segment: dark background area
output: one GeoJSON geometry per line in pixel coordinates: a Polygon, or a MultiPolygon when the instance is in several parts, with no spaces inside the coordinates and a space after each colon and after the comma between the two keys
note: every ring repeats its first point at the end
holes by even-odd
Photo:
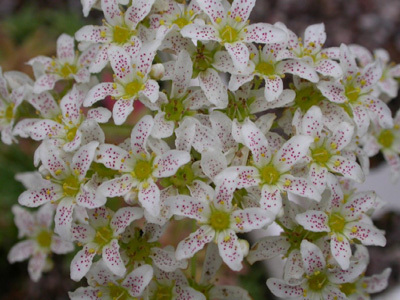
{"type": "MultiPolygon", "coordinates": [[[[263,22],[274,23],[278,21],[285,23],[287,27],[300,36],[308,25],[325,22],[328,38],[325,46],[338,46],[342,43],[350,44],[355,43],[365,46],[370,50],[377,48],[384,48],[388,50],[394,62],[400,62],[400,0],[258,0],[251,17],[252,22],[263,22]]],[[[54,56],[56,40],[61,33],[72,34],[85,24],[101,24],[101,12],[93,11],[87,19],[83,18],[80,0],[0,0],[0,65],[4,71],[18,70],[32,74],[30,67],[25,64],[29,59],[39,55],[54,56]]],[[[27,263],[8,264],[6,257],[11,246],[17,242],[17,232],[12,220],[11,206],[17,202],[17,197],[24,189],[13,180],[15,173],[33,169],[31,158],[35,146],[29,141],[21,141],[19,145],[11,146],[0,145],[0,300],[18,299],[41,300],[49,300],[68,299],[67,291],[76,289],[77,285],[69,279],[69,257],[65,258],[55,256],[55,268],[51,272],[44,275],[42,280],[36,284],[30,281],[27,274],[27,263]]],[[[400,273],[400,217],[395,213],[390,213],[377,220],[376,225],[387,232],[388,245],[384,248],[370,247],[371,261],[368,273],[380,272],[388,266],[393,268],[390,285],[398,284],[400,273]]],[[[266,299],[267,289],[265,285],[266,276],[259,264],[255,271],[241,277],[242,284],[250,290],[255,299],[266,299]]],[[[391,108],[398,108],[399,98],[391,102],[391,108]]],[[[379,163],[379,158],[374,160],[374,165],[379,163]]]]}

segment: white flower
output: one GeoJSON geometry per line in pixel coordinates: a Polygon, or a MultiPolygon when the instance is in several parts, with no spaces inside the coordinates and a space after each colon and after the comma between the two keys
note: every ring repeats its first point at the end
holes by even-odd
{"type": "Polygon", "coordinates": [[[323,114],[318,106],[312,106],[303,117],[301,121],[297,126],[297,131],[302,134],[313,137],[314,141],[310,146],[310,150],[309,159],[310,163],[309,168],[309,175],[312,182],[321,193],[325,190],[326,178],[328,172],[342,175],[346,178],[354,180],[361,183],[365,178],[361,168],[356,161],[349,158],[344,155],[347,147],[353,142],[354,127],[346,122],[339,123],[332,132],[324,130],[323,114]]]}
{"type": "Polygon", "coordinates": [[[310,137],[302,135],[295,136],[290,139],[281,145],[279,139],[270,143],[258,127],[253,122],[247,122],[242,127],[241,132],[244,144],[251,150],[252,156],[253,166],[243,166],[231,167],[224,171],[224,174],[234,171],[238,172],[238,188],[256,186],[260,186],[262,195],[260,201],[260,206],[266,210],[275,214],[279,212],[282,206],[281,192],[288,192],[313,199],[319,201],[321,196],[313,186],[306,179],[294,176],[290,174],[291,168],[297,163],[302,161],[307,153],[312,140],[310,137]],[[275,141],[276,145],[272,144],[275,141]]]}
{"type": "Polygon", "coordinates": [[[52,147],[42,147],[40,153],[42,165],[49,174],[36,185],[38,186],[30,188],[19,196],[18,200],[21,205],[32,207],[37,207],[49,202],[53,203],[57,203],[57,211],[55,217],[55,231],[67,240],[70,238],[74,207],[79,206],[89,208],[100,207],[106,202],[106,198],[95,191],[97,186],[85,177],[93,160],[98,142],[92,142],[78,149],[70,161],[66,161],[61,158],[61,153],[56,149],[52,147]]]}
{"type": "Polygon", "coordinates": [[[396,114],[396,115],[393,121],[394,125],[393,128],[389,128],[387,129],[381,128],[378,124],[374,124],[369,132],[366,136],[363,142],[363,148],[366,152],[368,156],[372,156],[376,155],[380,150],[390,167],[392,176],[391,177],[391,181],[396,182],[400,177],[400,113],[400,109],[396,114]]]}
{"type": "Polygon", "coordinates": [[[221,179],[221,184],[216,187],[215,191],[205,183],[198,181],[194,189],[191,191],[192,197],[180,195],[170,198],[170,204],[172,213],[179,216],[183,216],[195,219],[202,226],[197,230],[177,245],[176,255],[177,259],[183,259],[192,257],[195,253],[202,249],[204,245],[214,240],[218,245],[219,252],[224,262],[233,270],[237,271],[241,269],[243,257],[247,254],[248,249],[244,248],[236,233],[241,232],[247,232],[264,227],[272,222],[273,218],[271,214],[265,211],[255,208],[239,209],[232,204],[233,193],[237,185],[235,172],[232,172],[221,179]]]}
{"type": "Polygon", "coordinates": [[[85,117],[81,107],[87,93],[87,87],[74,85],[72,89],[60,100],[59,109],[54,107],[54,99],[50,94],[44,93],[40,94],[38,98],[31,98],[30,101],[40,108],[45,119],[25,119],[17,124],[17,128],[35,140],[51,140],[53,144],[68,152],[76,151],[79,147],[87,144],[93,141],[97,141],[100,143],[104,143],[105,136],[98,123],[106,123],[111,116],[110,110],[101,107],[90,109],[85,117]],[[58,115],[53,114],[59,111],[58,115]]]}
{"type": "Polygon", "coordinates": [[[72,239],[83,245],[83,249],[79,251],[71,262],[71,278],[76,281],[80,280],[85,276],[92,264],[92,260],[96,254],[101,255],[105,265],[113,274],[122,277],[126,271],[125,265],[120,255],[120,245],[118,241],[127,226],[135,220],[142,218],[143,214],[143,210],[136,207],[129,207],[121,208],[115,213],[108,208],[100,207],[92,210],[88,210],[88,224],[77,224],[72,226],[72,239]]]}
{"type": "Polygon", "coordinates": [[[44,270],[49,267],[48,256],[53,252],[57,254],[65,254],[73,251],[74,247],[71,242],[62,240],[58,235],[53,232],[51,227],[54,213],[54,207],[50,204],[42,206],[37,212],[32,213],[18,206],[13,206],[12,210],[15,216],[15,223],[19,230],[19,237],[27,237],[27,239],[14,245],[11,249],[8,255],[8,261],[11,263],[24,260],[30,257],[28,266],[28,270],[30,277],[33,281],[38,281],[40,278],[44,270]]]}
{"type": "Polygon", "coordinates": [[[320,208],[317,210],[311,208],[305,212],[297,215],[296,218],[297,222],[307,230],[315,232],[328,232],[330,236],[331,253],[343,270],[349,269],[351,254],[352,256],[350,242],[356,240],[365,245],[385,246],[386,242],[383,232],[373,226],[370,217],[366,214],[375,207],[376,196],[374,192],[362,192],[347,194],[343,195],[335,180],[330,179],[331,189],[331,197],[322,203],[320,208]]]}
{"type": "Polygon", "coordinates": [[[108,51],[111,46],[120,46],[132,57],[137,55],[142,46],[142,42],[139,36],[140,27],[138,28],[139,23],[143,20],[150,11],[154,0],[137,0],[132,2],[128,9],[124,12],[120,9],[117,0],[101,0],[101,6],[106,20],[102,26],[97,26],[89,25],[85,26],[76,32],[75,37],[78,42],[87,42],[91,44],[101,44],[101,45],[89,67],[90,73],[98,73],[104,68],[109,60],[109,55],[108,51]]]}
{"type": "Polygon", "coordinates": [[[364,269],[366,262],[362,260],[358,261],[352,261],[351,265],[347,271],[342,271],[340,268],[334,267],[326,263],[325,255],[316,245],[304,240],[301,244],[301,254],[304,270],[305,272],[302,279],[295,282],[289,283],[279,279],[271,278],[267,280],[267,284],[270,290],[278,297],[284,297],[288,299],[332,299],[343,300],[347,299],[345,294],[340,291],[341,284],[352,281],[358,277],[364,269]]]}
{"type": "Polygon", "coordinates": [[[45,91],[52,90],[54,87],[56,82],[60,80],[74,80],[78,83],[85,83],[90,81],[90,73],[88,69],[89,65],[93,59],[98,49],[97,45],[89,47],[78,56],[75,51],[74,38],[66,34],[62,34],[57,41],[57,58],[52,58],[43,56],[39,56],[30,60],[27,64],[32,65],[36,80],[33,90],[35,93],[39,94],[45,91]]]}
{"type": "Polygon", "coordinates": [[[131,300],[136,299],[141,296],[143,292],[153,277],[153,268],[148,265],[142,265],[131,272],[124,277],[113,275],[108,269],[103,260],[100,260],[94,264],[90,271],[86,276],[88,280],[89,287],[79,287],[76,291],[68,293],[71,300],[85,300],[89,299],[94,300],[107,300],[124,299],[131,300]]]}
{"type": "Polygon", "coordinates": [[[258,43],[278,43],[286,40],[286,36],[285,32],[271,25],[263,23],[248,25],[248,19],[251,11],[255,4],[255,0],[247,1],[234,0],[229,10],[226,10],[219,0],[197,0],[198,4],[203,11],[208,15],[211,20],[212,24],[208,25],[190,24],[186,26],[181,30],[181,34],[186,37],[202,41],[216,41],[222,44],[228,52],[231,57],[236,68],[242,71],[247,67],[249,60],[249,52],[245,43],[257,42],[258,43]]]}
{"type": "Polygon", "coordinates": [[[343,43],[340,48],[340,62],[344,73],[339,81],[320,81],[317,86],[321,92],[326,98],[335,103],[342,104],[348,111],[352,112],[352,116],[357,128],[357,135],[361,137],[365,134],[369,126],[371,119],[376,121],[384,128],[391,128],[393,124],[390,110],[385,103],[373,95],[373,89],[382,76],[382,67],[379,61],[369,64],[361,69],[357,67],[354,55],[350,51],[343,43]]]}
{"type": "Polygon", "coordinates": [[[248,75],[232,75],[229,85],[231,90],[235,90],[240,87],[243,83],[253,80],[254,76],[264,79],[265,83],[264,95],[266,100],[270,102],[278,99],[283,90],[283,79],[286,73],[292,74],[315,83],[318,82],[319,78],[313,67],[309,66],[307,63],[295,59],[283,60],[278,57],[279,52],[285,48],[285,44],[273,43],[275,44],[267,44],[261,49],[252,44],[249,45],[250,57],[255,66],[255,70],[248,75]]]}
{"type": "Polygon", "coordinates": [[[129,152],[117,146],[106,144],[101,145],[98,153],[96,161],[102,163],[107,167],[111,169],[120,171],[121,176],[105,182],[99,187],[99,192],[108,197],[122,196],[130,192],[131,189],[137,188],[139,201],[143,208],[149,213],[154,216],[158,216],[160,209],[160,190],[156,183],[158,179],[174,175],[179,168],[190,160],[190,156],[187,152],[176,150],[169,150],[161,154],[154,153],[150,154],[147,150],[147,140],[151,132],[155,122],[151,116],[145,116],[136,124],[132,131],[131,138],[131,149],[129,152]]]}
{"type": "Polygon", "coordinates": [[[28,93],[26,86],[33,84],[30,78],[24,74],[17,72],[6,72],[3,74],[0,66],[0,125],[1,139],[3,143],[7,144],[11,144],[15,140],[13,131],[13,127],[17,117],[18,108],[29,92],[28,93]],[[21,83],[16,84],[12,84],[12,80],[7,80],[8,74],[13,75],[17,77],[21,83]]]}
{"type": "Polygon", "coordinates": [[[325,27],[323,23],[311,25],[306,28],[304,36],[304,40],[298,37],[282,23],[278,22],[275,26],[285,31],[288,36],[288,49],[280,50],[277,56],[281,59],[288,58],[297,58],[307,63],[323,76],[328,76],[336,78],[340,77],[342,74],[342,70],[339,64],[331,59],[338,59],[339,49],[337,48],[328,48],[324,49],[322,48],[326,39],[325,27]]]}
{"type": "Polygon", "coordinates": [[[149,101],[153,103],[159,98],[159,86],[157,82],[149,78],[153,59],[156,53],[156,49],[152,46],[143,46],[140,53],[133,59],[123,48],[115,46],[111,46],[108,51],[110,63],[114,72],[114,82],[107,82],[101,83],[93,87],[88,93],[83,104],[88,107],[110,95],[116,100],[113,110],[113,118],[116,125],[120,125],[124,123],[127,118],[133,110],[133,102],[139,98],[142,102],[149,101]]]}

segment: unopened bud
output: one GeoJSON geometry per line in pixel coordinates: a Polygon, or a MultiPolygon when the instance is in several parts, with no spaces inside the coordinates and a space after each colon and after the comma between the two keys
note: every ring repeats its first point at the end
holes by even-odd
{"type": "Polygon", "coordinates": [[[151,69],[150,75],[152,79],[159,80],[164,76],[165,70],[164,66],[160,63],[156,64],[154,64],[151,69]]]}

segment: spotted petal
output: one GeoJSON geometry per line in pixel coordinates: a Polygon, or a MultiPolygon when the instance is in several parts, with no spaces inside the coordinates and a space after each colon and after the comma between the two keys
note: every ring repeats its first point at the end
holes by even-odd
{"type": "Polygon", "coordinates": [[[137,268],[126,276],[124,280],[121,284],[124,287],[128,289],[129,294],[133,297],[140,297],[144,290],[153,278],[153,269],[149,264],[148,266],[147,264],[137,268]]]}
{"type": "Polygon", "coordinates": [[[240,71],[244,71],[247,67],[249,60],[249,51],[247,47],[244,43],[240,42],[237,42],[233,44],[225,44],[225,47],[229,54],[232,59],[234,66],[240,71]]]}
{"type": "Polygon", "coordinates": [[[132,188],[134,184],[134,180],[130,174],[125,174],[120,177],[107,181],[103,183],[99,186],[98,191],[107,197],[111,197],[122,196],[128,193],[132,188]]]}
{"type": "Polygon", "coordinates": [[[116,125],[122,125],[126,120],[133,110],[133,105],[134,99],[132,98],[130,99],[120,99],[114,104],[113,111],[113,118],[116,125]]]}
{"type": "Polygon", "coordinates": [[[304,213],[296,215],[296,221],[301,225],[307,230],[315,232],[330,232],[330,229],[328,225],[328,217],[326,213],[320,211],[314,210],[309,210],[304,213]]]}
{"type": "Polygon", "coordinates": [[[222,259],[228,266],[231,270],[236,271],[240,271],[242,268],[243,254],[238,238],[236,234],[233,230],[226,230],[226,231],[219,233],[217,238],[217,242],[220,255],[222,259]]]}
{"type": "Polygon", "coordinates": [[[247,123],[242,126],[242,134],[244,141],[245,145],[251,150],[254,162],[257,166],[261,166],[269,162],[270,158],[270,154],[268,142],[264,135],[255,125],[251,123],[247,123]]]}
{"type": "Polygon", "coordinates": [[[252,264],[257,261],[265,260],[270,259],[279,255],[285,254],[290,247],[290,244],[285,236],[269,236],[258,241],[253,245],[246,258],[250,264],[252,264]]]}
{"type": "Polygon", "coordinates": [[[321,250],[315,244],[311,243],[306,240],[302,240],[301,247],[300,251],[302,256],[304,269],[307,274],[307,275],[311,275],[316,271],[320,271],[324,269],[326,265],[325,260],[325,258],[321,250]]]}
{"type": "Polygon", "coordinates": [[[338,263],[343,270],[347,270],[349,267],[350,263],[350,259],[352,255],[350,244],[347,238],[340,234],[335,234],[331,236],[331,240],[330,245],[331,252],[334,258],[338,263]]]}
{"type": "Polygon", "coordinates": [[[204,41],[213,40],[217,41],[219,40],[218,33],[215,28],[210,25],[209,25],[188,24],[190,25],[185,26],[181,31],[182,36],[188,38],[204,41]]]}
{"type": "Polygon", "coordinates": [[[143,217],[143,210],[137,207],[123,207],[125,208],[120,208],[114,215],[111,220],[110,225],[110,226],[113,231],[115,236],[120,234],[123,233],[127,226],[132,222],[143,217]]]}
{"type": "Polygon", "coordinates": [[[187,151],[171,150],[157,157],[154,161],[154,166],[157,166],[152,175],[158,178],[168,177],[174,175],[179,168],[190,161],[190,155],[187,151]]]}
{"type": "Polygon", "coordinates": [[[328,161],[326,165],[332,170],[343,175],[346,179],[347,178],[354,180],[358,182],[362,182],[365,180],[365,176],[360,166],[355,162],[347,158],[340,156],[334,155],[336,156],[332,156],[330,160],[328,161]]]}
{"type": "Polygon", "coordinates": [[[120,247],[117,239],[113,239],[110,243],[103,247],[102,254],[102,258],[105,264],[112,273],[116,275],[121,277],[125,274],[126,270],[125,266],[121,258],[119,250],[120,247]]]}
{"type": "Polygon", "coordinates": [[[34,252],[35,246],[35,244],[33,240],[26,240],[18,243],[13,246],[8,254],[7,258],[9,262],[10,263],[19,262],[25,260],[31,256],[34,252]]]}
{"type": "Polygon", "coordinates": [[[345,225],[345,229],[349,232],[348,234],[349,238],[355,238],[359,240],[362,244],[367,246],[371,245],[378,246],[382,246],[382,247],[386,245],[386,240],[384,236],[382,231],[373,226],[373,225],[361,222],[351,222],[345,225]]]}
{"type": "Polygon", "coordinates": [[[71,262],[70,270],[71,272],[71,279],[75,281],[79,281],[86,275],[90,268],[92,264],[92,261],[95,255],[96,255],[96,251],[98,247],[97,245],[93,243],[89,243],[84,246],[83,249],[78,252],[75,256],[71,262]]]}
{"type": "Polygon", "coordinates": [[[146,142],[151,133],[152,129],[154,125],[154,121],[152,117],[150,115],[146,115],[136,124],[132,131],[131,136],[131,148],[134,155],[139,155],[142,153],[147,153],[146,148],[146,142]]]}
{"type": "Polygon", "coordinates": [[[139,186],[139,193],[138,197],[139,201],[144,209],[148,212],[154,217],[158,216],[160,212],[160,190],[156,184],[152,181],[150,182],[142,182],[139,186]]]}
{"type": "MultiPolygon", "coordinates": [[[[211,18],[212,22],[216,23],[218,18],[219,19],[224,20],[226,15],[225,10],[223,6],[221,1],[217,0],[203,0],[197,2],[200,8],[211,18]]],[[[235,13],[239,13],[241,7],[237,7],[237,12],[235,13]]]]}
{"type": "Polygon", "coordinates": [[[57,58],[63,62],[74,63],[75,53],[74,48],[74,38],[66,34],[62,34],[57,40],[57,58]]]}
{"type": "Polygon", "coordinates": [[[274,43],[280,43],[286,41],[287,37],[284,31],[276,27],[269,24],[263,23],[255,23],[257,24],[252,24],[246,27],[247,31],[245,34],[244,41],[248,43],[252,43],[252,42],[265,44],[274,43]]]}
{"type": "Polygon", "coordinates": [[[214,69],[209,68],[199,74],[199,78],[200,86],[208,100],[218,108],[225,108],[228,104],[228,97],[226,85],[224,84],[219,75],[214,69]]]}
{"type": "Polygon", "coordinates": [[[267,225],[271,224],[274,220],[274,216],[268,212],[261,210],[258,208],[247,208],[243,210],[237,210],[232,213],[232,218],[234,221],[232,227],[235,232],[249,232],[256,229],[260,229],[267,225]]]}
{"type": "Polygon", "coordinates": [[[30,277],[32,281],[37,282],[40,278],[44,269],[45,269],[46,263],[47,254],[43,252],[39,251],[34,254],[29,261],[28,266],[28,272],[30,277]]]}
{"type": "Polygon", "coordinates": [[[201,227],[178,244],[176,251],[176,258],[179,260],[186,259],[192,257],[196,253],[202,249],[206,244],[212,241],[215,235],[215,231],[210,227],[206,225],[201,227]]]}
{"type": "Polygon", "coordinates": [[[128,26],[133,29],[137,27],[137,26],[149,13],[151,9],[154,2],[154,0],[136,0],[138,1],[133,1],[125,13],[125,21],[128,26]]]}
{"type": "Polygon", "coordinates": [[[110,95],[113,96],[117,95],[117,93],[116,88],[115,90],[112,82],[104,82],[95,86],[90,90],[89,91],[84,101],[84,106],[89,107],[93,105],[95,103],[100,100],[103,100],[106,96],[110,95]]]}
{"type": "Polygon", "coordinates": [[[278,168],[280,172],[285,172],[289,171],[292,166],[301,160],[305,157],[308,151],[311,144],[314,140],[311,136],[298,135],[293,137],[286,142],[284,144],[273,157],[273,161],[274,165],[278,168]]]}
{"type": "Polygon", "coordinates": [[[263,185],[262,190],[262,195],[260,201],[260,207],[274,214],[277,215],[282,207],[282,199],[281,194],[278,188],[274,186],[275,187],[271,187],[267,185],[263,185]]]}
{"type": "Polygon", "coordinates": [[[267,285],[274,295],[284,298],[290,297],[291,298],[299,298],[303,297],[304,292],[303,288],[299,285],[290,285],[283,280],[272,278],[271,278],[267,280],[267,285]]]}
{"type": "Polygon", "coordinates": [[[317,85],[318,89],[321,91],[322,95],[326,97],[329,100],[335,103],[340,103],[338,104],[344,103],[348,100],[345,94],[345,90],[343,86],[340,84],[335,82],[327,81],[320,81],[317,85]]]}

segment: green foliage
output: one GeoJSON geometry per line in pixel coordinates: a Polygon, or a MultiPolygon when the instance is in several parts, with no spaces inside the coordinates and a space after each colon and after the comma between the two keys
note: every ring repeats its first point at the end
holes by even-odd
{"type": "Polygon", "coordinates": [[[16,228],[13,221],[13,215],[10,208],[17,203],[18,196],[24,191],[23,185],[15,180],[15,174],[22,172],[27,172],[33,170],[33,163],[29,156],[21,151],[19,145],[8,146],[1,143],[0,148],[0,210],[1,214],[0,223],[0,247],[5,247],[7,250],[15,241],[17,234],[16,228]]]}
{"type": "Polygon", "coordinates": [[[42,29],[51,36],[49,38],[57,38],[62,33],[66,33],[72,35],[80,28],[86,24],[86,23],[81,14],[68,10],[40,9],[35,3],[22,8],[21,10],[5,19],[2,25],[3,29],[19,44],[34,34],[37,30],[42,29]]]}

